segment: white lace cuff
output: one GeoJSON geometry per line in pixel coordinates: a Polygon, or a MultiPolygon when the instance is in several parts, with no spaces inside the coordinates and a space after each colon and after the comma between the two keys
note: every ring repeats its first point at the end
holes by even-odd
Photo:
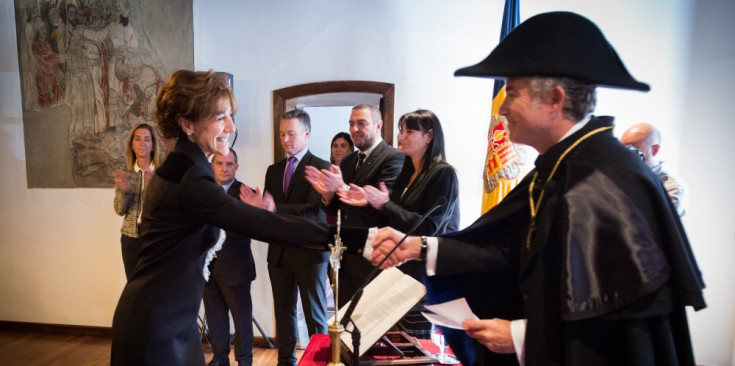
{"type": "Polygon", "coordinates": [[[371,262],[372,261],[372,257],[373,249],[372,243],[375,237],[377,236],[378,232],[378,227],[373,227],[369,228],[367,237],[365,245],[363,249],[363,256],[366,260],[371,262]]]}
{"type": "Polygon", "coordinates": [[[213,247],[209,249],[206,255],[203,268],[203,276],[206,282],[210,276],[210,272],[208,266],[214,257],[217,251],[221,249],[224,242],[226,238],[226,234],[224,230],[220,229],[220,233],[219,237],[217,241],[213,247]]]}

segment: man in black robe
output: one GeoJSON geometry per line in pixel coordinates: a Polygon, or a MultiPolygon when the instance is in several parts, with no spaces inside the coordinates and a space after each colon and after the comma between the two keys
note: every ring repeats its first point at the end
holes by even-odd
{"type": "MultiPolygon", "coordinates": [[[[540,152],[534,170],[497,206],[489,211],[467,229],[438,238],[409,237],[384,266],[415,259],[426,259],[428,276],[471,276],[501,277],[516,285],[517,291],[501,291],[493,283],[484,289],[487,295],[483,302],[513,304],[518,296],[520,318],[507,318],[478,309],[478,302],[468,298],[472,309],[482,313],[483,320],[468,320],[463,323],[466,333],[496,353],[515,353],[522,365],[695,365],[684,307],[704,308],[703,283],[679,217],[659,180],[633,152],[622,146],[612,134],[612,117],[592,116],[596,100],[595,87],[602,86],[648,91],[650,86],[635,80],[595,24],[575,13],[557,12],[533,16],[514,30],[479,64],[458,70],[455,75],[507,78],[507,96],[498,113],[507,118],[511,141],[532,146],[540,152]]],[[[374,263],[378,263],[404,234],[390,228],[382,228],[375,241],[374,263]]]]}

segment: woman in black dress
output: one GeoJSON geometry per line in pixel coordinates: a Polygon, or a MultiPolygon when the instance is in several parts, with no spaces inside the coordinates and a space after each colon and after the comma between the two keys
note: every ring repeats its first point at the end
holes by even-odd
{"type": "MultiPolygon", "coordinates": [[[[198,72],[178,70],[158,94],[156,115],[159,131],[164,138],[177,140],[174,148],[162,165],[157,168],[148,188],[141,223],[142,246],[137,265],[120,298],[113,320],[111,366],[178,365],[202,366],[205,362],[196,321],[205,282],[208,276],[207,265],[217,248],[224,240],[224,230],[235,232],[263,242],[275,241],[318,249],[326,249],[325,243],[332,241],[334,230],[325,225],[293,216],[281,216],[264,209],[246,204],[228,195],[216,182],[208,158],[216,153],[226,155],[229,151],[229,134],[235,131],[232,117],[236,109],[235,100],[225,77],[211,72],[198,72]]],[[[271,209],[273,201],[259,195],[247,196],[248,203],[271,209]]],[[[343,240],[350,241],[349,230],[342,228],[343,240]]],[[[250,190],[246,187],[241,190],[241,199],[250,190]]]]}

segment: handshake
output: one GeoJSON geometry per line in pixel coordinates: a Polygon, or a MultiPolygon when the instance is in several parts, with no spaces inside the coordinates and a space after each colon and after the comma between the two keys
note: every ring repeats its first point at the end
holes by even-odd
{"type": "Polygon", "coordinates": [[[380,266],[381,269],[386,269],[400,265],[410,260],[420,259],[422,248],[421,238],[417,236],[407,236],[403,233],[390,227],[383,227],[378,230],[378,233],[372,241],[372,256],[371,263],[375,266],[380,266]]]}

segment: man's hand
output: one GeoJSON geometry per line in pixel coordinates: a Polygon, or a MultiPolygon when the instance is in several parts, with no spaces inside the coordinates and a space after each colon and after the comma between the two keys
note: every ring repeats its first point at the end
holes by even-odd
{"type": "MultiPolygon", "coordinates": [[[[404,233],[389,227],[380,228],[378,234],[374,239],[372,245],[373,245],[372,264],[377,266],[404,236],[404,233]]],[[[381,267],[381,269],[387,269],[401,264],[409,260],[418,258],[420,254],[421,244],[419,237],[408,237],[395,251],[381,267]]]]}
{"type": "Polygon", "coordinates": [[[244,184],[240,185],[240,197],[241,201],[252,206],[272,211],[276,208],[273,202],[272,196],[267,192],[262,196],[258,186],[254,189],[244,184]]]}
{"type": "Polygon", "coordinates": [[[365,191],[363,188],[351,183],[349,190],[341,189],[337,189],[337,194],[341,202],[353,206],[361,207],[365,206],[369,203],[366,198],[365,191]]]}
{"type": "Polygon", "coordinates": [[[263,195],[261,203],[261,208],[265,209],[271,212],[274,212],[276,207],[275,204],[274,200],[271,194],[267,191],[263,193],[263,195]]]}
{"type": "Polygon", "coordinates": [[[305,169],[305,178],[320,195],[321,195],[325,202],[329,202],[333,198],[336,191],[344,185],[341,171],[339,167],[335,165],[331,165],[329,170],[323,169],[320,170],[312,166],[307,166],[305,169]]]}
{"type": "Polygon", "coordinates": [[[510,321],[501,319],[494,318],[487,320],[465,320],[462,325],[468,336],[477,340],[484,345],[490,350],[494,352],[503,354],[516,353],[513,343],[511,333],[510,321]]]}

